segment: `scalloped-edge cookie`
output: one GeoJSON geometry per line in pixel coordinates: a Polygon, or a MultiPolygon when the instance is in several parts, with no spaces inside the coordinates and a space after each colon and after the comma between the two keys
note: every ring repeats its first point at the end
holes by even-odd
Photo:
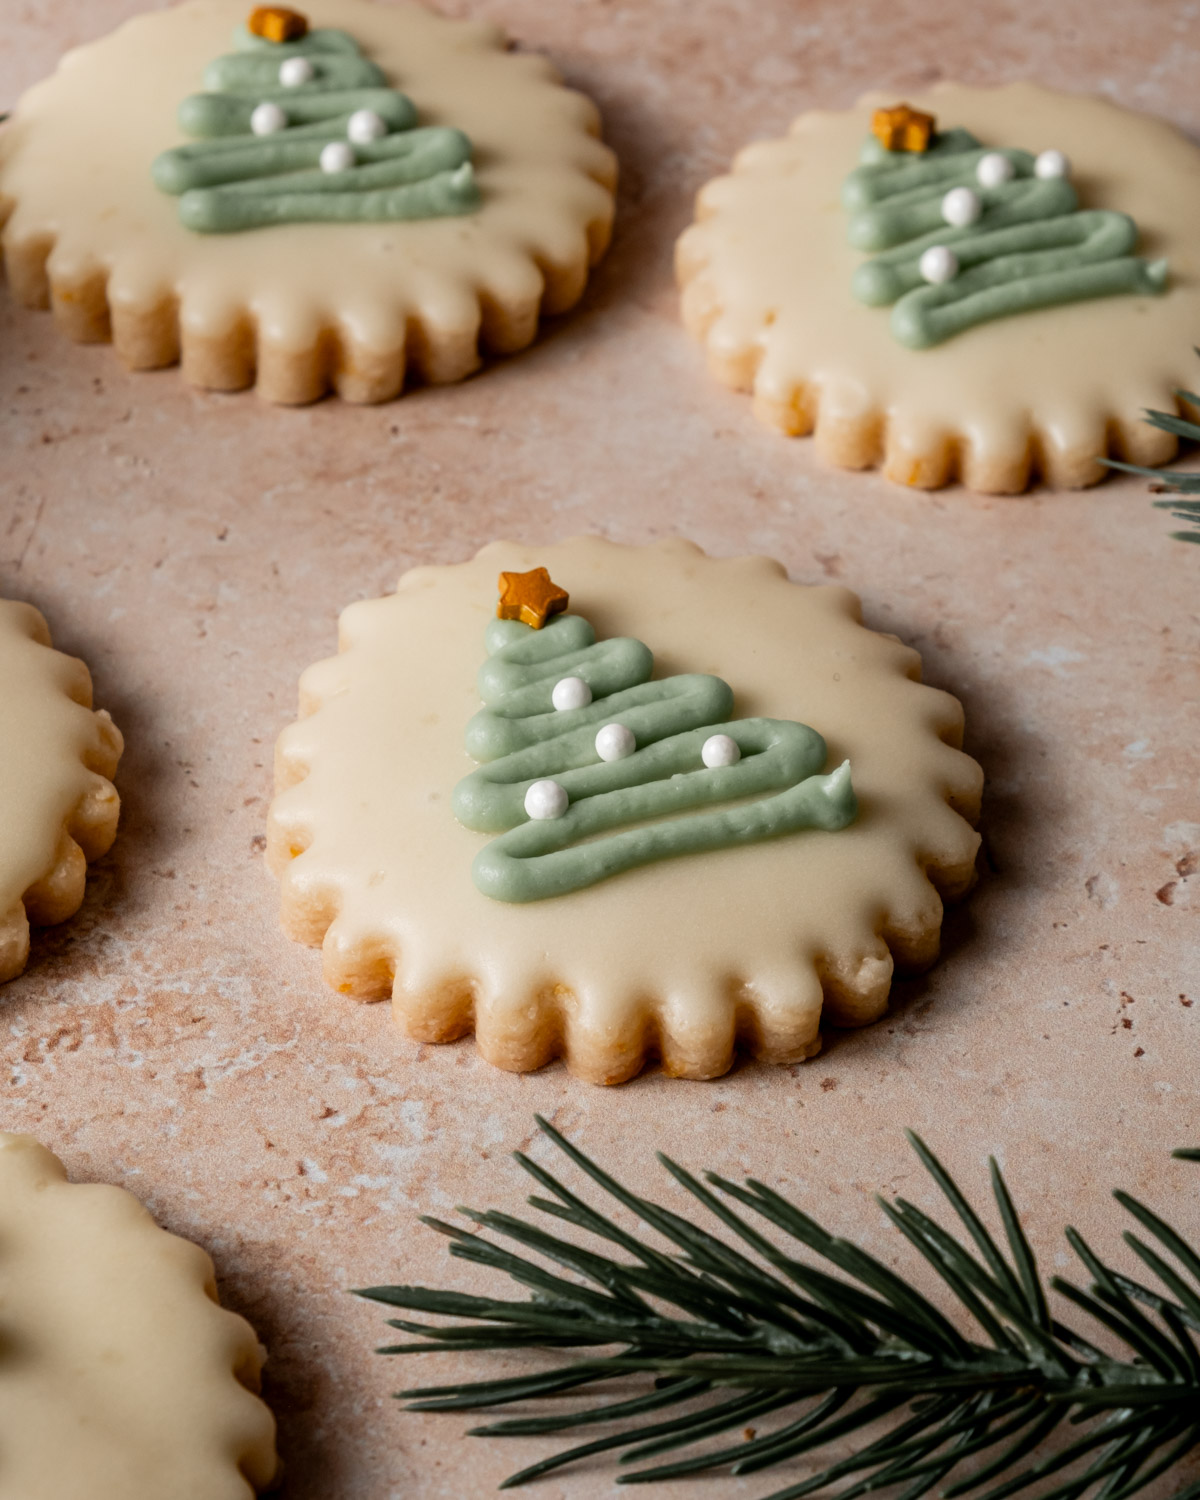
{"type": "Polygon", "coordinates": [[[270,1485],[277,1471],[274,1418],[258,1394],[265,1353],[246,1320],[220,1307],[212,1261],[200,1247],[161,1229],[138,1199],[119,1186],[70,1183],[59,1159],[29,1136],[0,1132],[0,1500],[250,1500],[270,1485]]]}
{"type": "Polygon", "coordinates": [[[28,957],[31,925],[60,924],[77,911],[84,897],[87,865],[109,851],[117,832],[120,802],[112,782],[123,747],[123,738],[106,711],[93,711],[91,678],[83,662],[55,651],[43,616],[29,604],[0,599],[0,844],[0,983],[22,973],[28,957]]]}
{"type": "MultiPolygon", "coordinates": [[[[472,1032],[491,1063],[522,1072],[561,1056],[573,1072],[594,1082],[619,1083],[656,1056],[671,1075],[711,1078],[730,1068],[736,1049],[775,1062],[795,1062],[819,1050],[821,1014],[836,1025],[864,1025],[885,1011],[894,968],[921,969],[937,956],[944,899],[958,898],[973,884],[982,771],[960,748],[964,715],[953,696],[919,684],[920,658],[896,639],[864,628],[857,597],[844,588],[796,586],[778,563],[761,557],[714,560],[680,539],[634,548],[588,537],[541,548],[494,542],[466,564],[410,570],[390,596],[350,605],[339,619],[339,655],[308,668],[300,682],[300,719],[279,738],[267,854],[282,883],[282,925],[293,939],[322,946],[325,977],[334,990],[366,1000],[391,996],[397,1021],[414,1040],[443,1043],[472,1032]],[[796,721],[823,736],[826,771],[850,763],[858,814],[762,841],[664,859],[543,900],[520,891],[494,900],[473,879],[473,862],[498,846],[454,817],[500,829],[523,816],[474,815],[459,783],[478,774],[466,740],[479,755],[477,674],[488,650],[491,669],[535,632],[497,619],[497,573],[530,574],[544,566],[571,603],[544,635],[579,617],[620,651],[645,643],[654,653],[654,681],[612,705],[634,704],[671,676],[682,695],[692,673],[733,687],[732,736],[743,722],[796,721]]],[[[612,685],[594,677],[597,704],[577,718],[587,743],[571,763],[605,774],[588,746],[612,685]]],[[[520,710],[545,714],[552,680],[571,665],[560,655],[520,710]]],[[[802,735],[803,776],[822,767],[802,735]]],[[[533,590],[554,611],[554,589],[533,590]]],[[[545,774],[520,762],[521,777],[545,774]]]]}
{"type": "MultiPolygon", "coordinates": [[[[1176,390],[1189,384],[1200,312],[1200,202],[1191,187],[1200,172],[1200,151],[1172,126],[1105,101],[1023,83],[988,89],[945,83],[912,98],[918,110],[934,113],[939,129],[968,131],[989,151],[1019,162],[1022,151],[1045,158],[1043,169],[1067,166],[1081,206],[1131,216],[1141,237],[1136,249],[1166,281],[1162,295],[1108,295],[984,321],[931,347],[909,348],[894,336],[888,308],[858,301],[850,288],[865,255],[851,246],[843,191],[871,131],[873,110],[897,103],[892,96],[869,93],[852,110],[801,114],[785,138],[751,144],[738,155],[731,173],[708,182],[698,196],[695,221],[677,242],[676,265],[685,325],[706,347],[710,369],[725,385],[753,393],[756,415],[788,436],[814,434],[819,456],[850,470],[879,467],[897,483],[931,490],[958,478],[977,492],[1017,493],[1038,476],[1057,488],[1082,487],[1104,478],[1103,455],[1156,466],[1173,456],[1176,439],[1142,421],[1144,408],[1176,410],[1176,390]]],[[[986,209],[977,229],[988,228],[988,202],[1027,184],[981,186],[973,184],[986,209]]],[[[955,273],[944,257],[933,278],[955,273]]]]}
{"type": "MultiPolygon", "coordinates": [[[[400,394],[408,371],[432,384],[459,381],[478,367],[482,350],[506,355],[532,343],[541,317],[573,307],[610,238],[616,158],[600,141],[598,113],[589,99],[565,87],[545,57],[506,50],[505,36],[489,22],[450,20],[413,3],[377,4],[367,0],[311,0],[303,9],[314,32],[345,34],[415,108],[418,123],[467,133],[480,205],[468,214],[403,222],[290,222],[226,233],[200,233],[180,221],[178,200],[154,184],[154,159],[187,140],[175,118],[182,100],[202,90],[206,67],[229,51],[250,10],[248,0],[192,0],[131,20],[106,37],[65,55],[56,74],[27,92],[0,133],[0,216],[5,266],[15,297],[29,307],[51,307],[60,326],[78,342],[112,341],[126,366],[148,370],[181,361],[184,379],[205,389],[232,390],[254,385],[271,402],[305,403],[333,388],[348,402],[379,402],[400,394]]],[[[287,87],[263,91],[289,108],[287,87]]]]}

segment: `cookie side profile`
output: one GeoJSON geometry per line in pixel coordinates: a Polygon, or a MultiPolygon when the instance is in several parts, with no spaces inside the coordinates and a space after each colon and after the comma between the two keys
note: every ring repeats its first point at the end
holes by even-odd
{"type": "Polygon", "coordinates": [[[118,1186],[69,1184],[61,1161],[27,1135],[0,1134],[0,1500],[248,1500],[269,1486],[277,1473],[273,1416],[257,1394],[265,1353],[247,1322],[219,1305],[212,1261],[198,1246],[161,1230],[137,1199],[118,1186]]]}
{"type": "Polygon", "coordinates": [[[30,926],[58,924],[76,913],[84,897],[87,864],[107,853],[115,837],[121,803],[112,782],[123,747],[122,736],[105,710],[92,711],[92,684],[85,664],[52,649],[49,631],[41,613],[26,603],[0,600],[0,845],[0,983],[22,973],[29,954],[30,926]]]}
{"type": "Polygon", "coordinates": [[[750,146],[698,195],[695,221],[677,242],[676,264],[684,323],[706,349],[710,369],[725,385],[753,393],[756,415],[789,436],[812,435],[823,460],[851,470],[878,467],[894,482],[929,490],[957,480],[982,493],[1019,493],[1037,478],[1059,488],[1084,487],[1104,478],[1104,455],[1155,466],[1171,459],[1177,441],[1143,421],[1145,408],[1172,410],[1194,362],[1192,327],[1200,321],[1200,210],[1187,186],[1200,170],[1200,150],[1171,126],[1104,101],[1022,83],[987,90],[945,83],[918,97],[902,120],[892,98],[870,94],[849,112],[811,112],[796,119],[787,137],[750,146]],[[902,125],[936,118],[937,133],[904,144],[902,125]],[[899,194],[889,203],[883,181],[891,176],[899,194]],[[882,117],[878,144],[870,131],[875,116],[882,117]]]}
{"type": "Polygon", "coordinates": [[[936,959],[944,901],[963,895],[974,879],[981,770],[961,749],[962,707],[948,694],[920,685],[917,653],[863,626],[857,597],[842,588],[797,586],[767,558],[713,559],[677,539],[641,549],[586,538],[538,549],[496,542],[465,565],[413,569],[390,596],[353,605],[341,615],[338,654],[301,677],[300,718],[279,737],[267,856],[280,878],[282,925],[293,939],[322,946],[325,978],[341,994],[392,1001],[397,1020],[413,1039],[442,1043],[473,1032],[482,1055],[504,1069],[527,1071],[561,1056],[573,1072],[596,1083],[621,1082],[655,1056],[677,1077],[712,1078],[730,1068],[736,1049],[775,1062],[794,1062],[820,1049],[820,1023],[863,1025],[885,1011],[894,968],[919,969],[936,959]],[[533,576],[543,569],[571,603],[534,629],[519,613],[497,620],[497,576],[533,576]],[[771,747],[780,764],[757,788],[735,778],[771,747]],[[743,800],[766,792],[773,809],[763,824],[745,821],[743,800]],[[633,845],[640,823],[666,817],[648,846],[633,845]],[[538,802],[546,780],[566,796],[538,802]]]}
{"type": "Polygon", "coordinates": [[[462,380],[480,365],[481,351],[509,354],[532,342],[541,316],[562,313],[576,303],[610,236],[616,169],[592,102],[563,85],[546,58],[507,51],[504,36],[490,24],[447,19],[413,3],[383,5],[367,0],[315,0],[304,11],[305,34],[273,40],[250,29],[245,0],[191,0],[165,11],[141,16],[63,58],[57,73],[28,92],[0,133],[0,215],[5,266],[15,297],[29,307],[51,307],[63,330],[80,342],[111,340],[129,368],[148,369],[180,362],[185,379],[206,389],[233,390],[255,385],[269,401],[310,402],[331,388],[352,402],[380,402],[398,395],[409,376],[437,384],[462,380]]]}

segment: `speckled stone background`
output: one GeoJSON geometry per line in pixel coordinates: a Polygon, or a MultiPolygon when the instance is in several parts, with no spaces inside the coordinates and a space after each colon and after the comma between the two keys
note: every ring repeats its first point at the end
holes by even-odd
{"type": "MultiPolygon", "coordinates": [[[[226,1301],[251,1318],[271,1351],[266,1392],[279,1417],[289,1500],[418,1500],[484,1494],[543,1445],[462,1440],[463,1418],[405,1416],[388,1392],[450,1368],[377,1359],[382,1318],[343,1289],[388,1279],[481,1285],[415,1217],[464,1202],[517,1209],[523,1185],[505,1153],[528,1143],[537,1109],[642,1188],[659,1183],[652,1147],[734,1176],[754,1170],[875,1250],[903,1260],[870,1197],[879,1188],[932,1200],[899,1131],[919,1127],[967,1186],[982,1191],[989,1151],[1006,1166],[1048,1271],[1066,1267],[1059,1229],[1069,1220],[1122,1257],[1107,1189],[1126,1184],[1200,1238],[1200,1178],[1168,1148],[1200,1141],[1200,802],[1196,725],[1200,551],[1172,541],[1140,482],[1011,500],[905,493],[873,477],[823,472],[810,449],[758,427],[745,400],[713,386],[677,320],[670,251],[697,188],[749,138],[778,133],[805,106],[845,106],[870,85],[912,88],[944,75],[987,84],[1027,76],[1102,93],[1200,132],[1198,8],[1156,0],[1021,0],[966,7],[892,0],[451,0],[448,11],[490,15],[598,99],[624,174],[615,244],[580,309],[526,353],[457,388],[421,392],[383,409],[270,410],[254,397],[195,394],[172,373],[126,375],[107,349],[65,345],[48,319],[0,302],[0,592],[38,604],[61,646],[91,663],[98,697],[126,733],[121,833],[75,921],[37,938],[28,973],[0,991],[3,1127],[37,1133],[77,1177],[125,1183],[170,1227],[213,1252],[226,1301]],[[410,564],[459,561],[491,537],[557,538],[587,529],[634,543],[675,531],[722,555],[751,549],[778,555],[798,580],[837,579],[862,593],[869,622],[919,647],[928,678],[965,701],[968,748],[987,770],[985,870],[977,894],[949,922],[944,960],[925,980],[900,987],[891,1016],[867,1032],[830,1035],[820,1058],[789,1070],[745,1065],[718,1083],[688,1085],[651,1073],[613,1092],[577,1083],[560,1067],[517,1078],[480,1063],[470,1043],[418,1049],[394,1030],[387,1006],[360,1006],[323,989],[318,956],[283,939],[262,851],[273,739],[292,714],[300,669],[332,650],[340,607],[387,590],[410,564]]],[[[140,9],[138,0],[8,0],[0,12],[0,107],[51,69],[58,55],[140,9]]],[[[603,1463],[541,1484],[544,1500],[616,1494],[603,1463]]],[[[772,1488],[764,1479],[695,1485],[688,1493],[755,1497],[772,1488]]]]}

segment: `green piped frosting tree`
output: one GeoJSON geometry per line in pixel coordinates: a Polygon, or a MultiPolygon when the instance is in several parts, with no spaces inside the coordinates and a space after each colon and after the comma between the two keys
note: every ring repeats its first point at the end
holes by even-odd
{"type": "Polygon", "coordinates": [[[179,197],[180,221],[199,233],[225,233],[284,223],[410,220],[468,213],[481,201],[471,165],[472,143],[461,131],[443,127],[415,128],[418,114],[409,98],[390,86],[378,66],[362,56],[354,38],[339,30],[314,30],[295,40],[275,42],[244,29],[235,36],[236,51],[211,62],[204,76],[206,92],[187,97],[179,109],[179,127],[198,141],[163,152],[152,165],[153,180],[162,191],[179,197]]]}
{"type": "Polygon", "coordinates": [[[468,828],[502,835],[480,851],[473,865],[474,882],[487,896],[519,903],[561,895],[651,862],[761,841],[807,829],[840,830],[858,813],[848,761],[825,776],[826,744],[813,728],[791,721],[761,718],[732,719],[733,691],[721,678],[685,673],[655,681],[652,652],[631,637],[596,641],[594,629],[579,615],[558,614],[538,630],[511,618],[491,621],[486,634],[487,659],[477,679],[486,708],[468,725],[466,746],[483,766],[457,784],[453,801],[455,814],[468,828]],[[576,707],[555,707],[555,691],[566,682],[572,686],[576,707]]]}

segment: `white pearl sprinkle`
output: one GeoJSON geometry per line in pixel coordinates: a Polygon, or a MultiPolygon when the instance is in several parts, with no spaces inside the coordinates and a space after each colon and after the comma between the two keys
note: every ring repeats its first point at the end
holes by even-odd
{"type": "Polygon", "coordinates": [[[354,167],[356,163],[354,150],[347,142],[335,141],[327,144],[322,148],[319,159],[321,170],[331,174],[344,172],[354,167]]]}
{"type": "Polygon", "coordinates": [[[977,179],[983,187],[997,187],[1013,178],[1015,173],[1014,165],[1008,157],[998,152],[990,152],[983,156],[977,164],[976,173],[977,179]]]}
{"type": "Polygon", "coordinates": [[[369,109],[360,109],[352,114],[347,123],[347,136],[351,142],[362,145],[369,144],[381,138],[387,134],[388,127],[378,113],[369,109]]]}
{"type": "Polygon", "coordinates": [[[298,87],[311,82],[315,75],[315,70],[311,61],[303,56],[294,56],[286,59],[281,63],[279,71],[279,83],[285,87],[298,87]]]}
{"type": "Polygon", "coordinates": [[[946,193],[942,200],[941,209],[943,220],[952,227],[965,227],[976,222],[982,214],[982,204],[978,195],[969,187],[961,186],[952,189],[946,193]]]}
{"type": "Polygon", "coordinates": [[[601,728],[596,735],[595,744],[596,752],[602,761],[611,762],[626,758],[634,753],[637,747],[636,737],[633,732],[621,723],[610,723],[601,728]]]}
{"type": "Polygon", "coordinates": [[[524,799],[524,808],[527,815],[533,820],[544,820],[557,819],[565,813],[569,804],[568,792],[558,783],[551,779],[544,779],[532,783],[527,790],[524,799]]]}
{"type": "Polygon", "coordinates": [[[959,269],[958,258],[949,247],[942,245],[933,245],[924,251],[919,260],[919,272],[924,281],[931,284],[942,284],[953,280],[959,269]]]}
{"type": "Polygon", "coordinates": [[[1040,179],[1064,178],[1070,175],[1071,163],[1063,152],[1053,149],[1048,149],[1038,154],[1034,166],[1035,175],[1040,179]]]}
{"type": "Polygon", "coordinates": [[[287,127],[287,117],[283,109],[274,101],[265,101],[255,107],[250,118],[250,125],[252,133],[257,136],[267,136],[283,130],[287,127]]]}
{"type": "Polygon", "coordinates": [[[557,682],[552,691],[552,702],[555,710],[566,711],[584,708],[592,702],[593,695],[588,683],[578,676],[569,676],[557,682]]]}
{"type": "Polygon", "coordinates": [[[706,739],[702,747],[701,756],[704,765],[709,768],[714,768],[730,766],[738,762],[741,757],[740,747],[732,737],[724,734],[715,734],[706,739]]]}

